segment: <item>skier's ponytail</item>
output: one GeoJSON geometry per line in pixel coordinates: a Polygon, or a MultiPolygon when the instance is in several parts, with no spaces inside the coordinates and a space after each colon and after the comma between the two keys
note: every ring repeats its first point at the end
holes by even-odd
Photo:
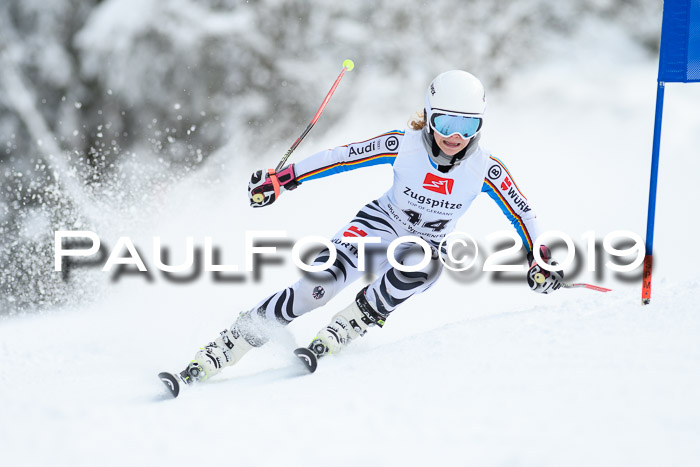
{"type": "Polygon", "coordinates": [[[425,111],[419,111],[409,119],[408,124],[409,127],[414,130],[422,130],[426,124],[425,119],[425,111]]]}

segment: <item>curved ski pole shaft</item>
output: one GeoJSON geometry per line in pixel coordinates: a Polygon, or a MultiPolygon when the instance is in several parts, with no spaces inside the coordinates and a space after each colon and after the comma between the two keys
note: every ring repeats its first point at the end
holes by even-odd
{"type": "Polygon", "coordinates": [[[295,149],[311,130],[319,118],[339,84],[346,71],[351,71],[354,67],[354,63],[350,60],[345,60],[343,63],[343,68],[330,89],[318,110],[309,124],[303,132],[292,145],[282,158],[276,167],[275,172],[280,171],[284,166],[287,160],[295,149]]]}
{"type": "Polygon", "coordinates": [[[594,285],[585,283],[562,283],[562,287],[567,288],[585,288],[602,292],[609,292],[613,290],[594,285]]]}

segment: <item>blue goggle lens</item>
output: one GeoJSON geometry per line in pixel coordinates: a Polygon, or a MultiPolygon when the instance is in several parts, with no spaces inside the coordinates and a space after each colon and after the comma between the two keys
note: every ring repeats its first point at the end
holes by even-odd
{"type": "Polygon", "coordinates": [[[440,114],[434,114],[431,119],[431,124],[432,128],[446,138],[454,134],[458,134],[465,138],[469,138],[475,135],[479,130],[482,124],[482,119],[477,117],[440,114]]]}

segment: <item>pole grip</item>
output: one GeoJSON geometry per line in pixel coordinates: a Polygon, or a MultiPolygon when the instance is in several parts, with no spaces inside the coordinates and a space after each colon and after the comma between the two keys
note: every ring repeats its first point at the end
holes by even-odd
{"type": "Polygon", "coordinates": [[[268,169],[268,174],[270,179],[272,183],[276,201],[279,197],[281,191],[280,186],[280,184],[278,178],[274,169],[268,169]]]}

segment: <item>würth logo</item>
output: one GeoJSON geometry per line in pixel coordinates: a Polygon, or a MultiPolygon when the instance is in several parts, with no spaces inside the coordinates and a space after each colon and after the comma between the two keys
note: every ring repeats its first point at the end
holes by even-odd
{"type": "Polygon", "coordinates": [[[364,237],[368,235],[366,231],[359,229],[355,226],[351,226],[344,232],[343,236],[348,237],[364,237]]]}
{"type": "Polygon", "coordinates": [[[454,183],[454,179],[448,179],[439,177],[430,173],[427,173],[424,180],[423,184],[423,188],[437,193],[444,194],[451,194],[453,187],[454,183]]]}
{"type": "Polygon", "coordinates": [[[508,189],[511,185],[512,183],[506,175],[504,182],[501,183],[501,189],[504,191],[508,189]]]}

